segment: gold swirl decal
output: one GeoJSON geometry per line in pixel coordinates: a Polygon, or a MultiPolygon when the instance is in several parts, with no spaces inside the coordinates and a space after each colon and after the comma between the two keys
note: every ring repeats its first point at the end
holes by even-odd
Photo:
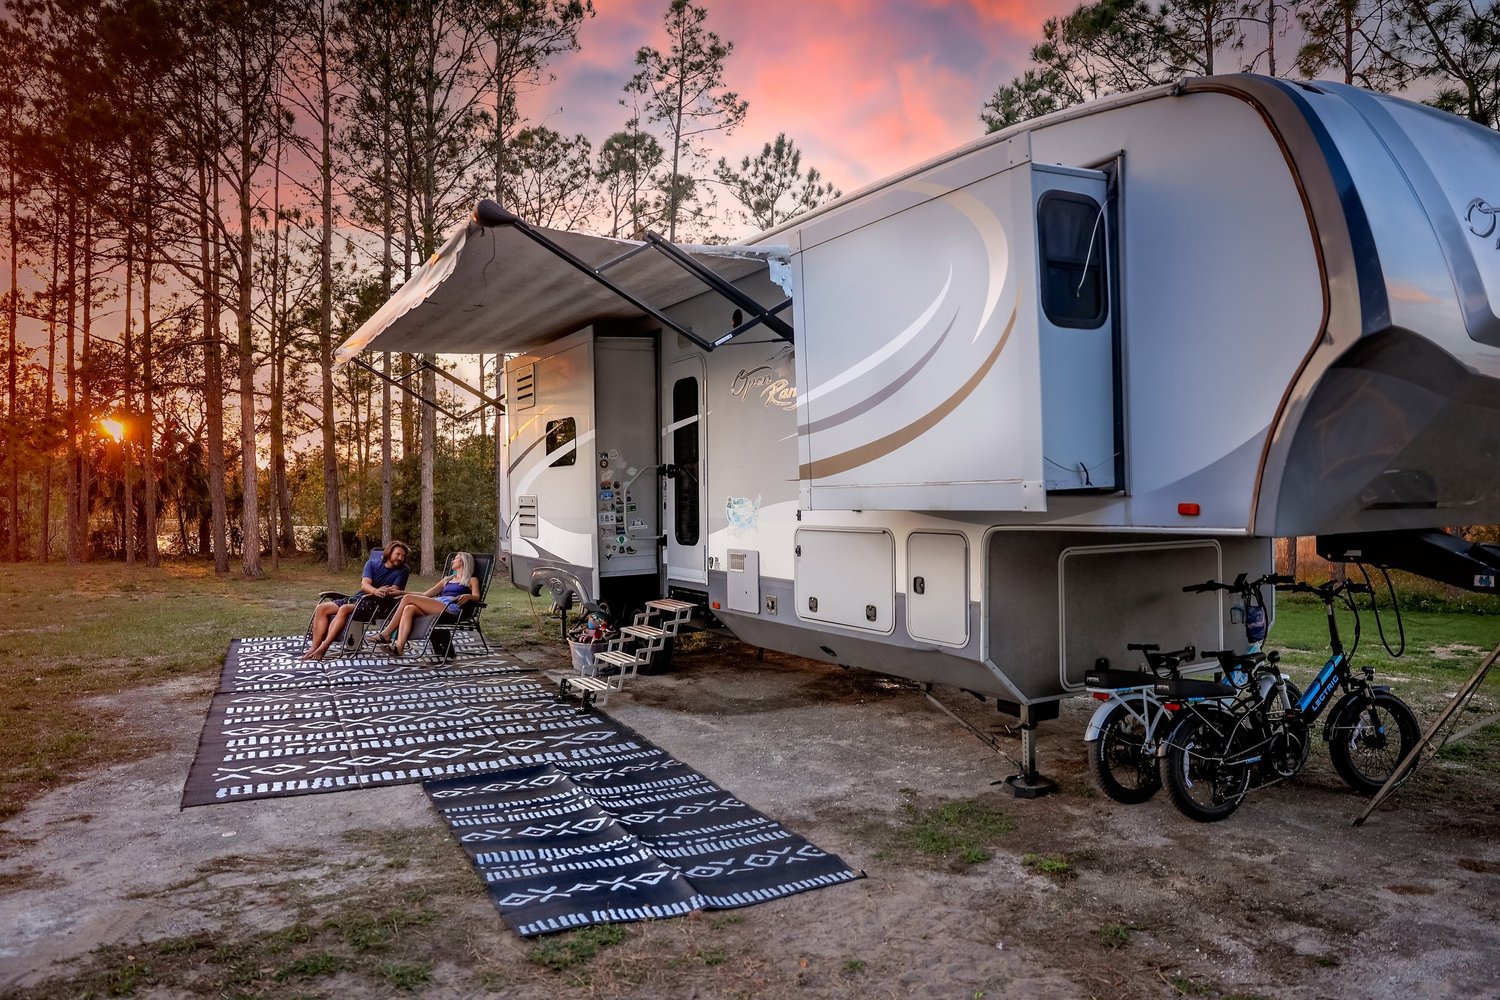
{"type": "Polygon", "coordinates": [[[1020,296],[1000,338],[974,374],[952,395],[926,414],[896,431],[865,445],[822,459],[815,459],[799,468],[799,477],[805,481],[830,477],[846,472],[884,457],[921,436],[950,414],[969,397],[988,374],[998,359],[1012,331],[1018,315],[1020,296]]]}

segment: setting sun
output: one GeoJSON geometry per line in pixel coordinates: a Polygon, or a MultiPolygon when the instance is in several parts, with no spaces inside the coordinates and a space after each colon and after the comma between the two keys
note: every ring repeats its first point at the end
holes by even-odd
{"type": "Polygon", "coordinates": [[[126,429],[125,425],[121,420],[110,418],[100,420],[99,424],[102,431],[108,436],[117,442],[122,442],[126,429]]]}

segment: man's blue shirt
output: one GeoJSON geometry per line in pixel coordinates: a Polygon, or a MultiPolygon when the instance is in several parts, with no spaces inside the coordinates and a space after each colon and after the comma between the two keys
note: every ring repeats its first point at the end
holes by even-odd
{"type": "Polygon", "coordinates": [[[410,575],[410,570],[404,563],[399,567],[387,567],[384,562],[383,554],[374,554],[365,565],[362,575],[370,579],[375,587],[395,586],[404,590],[410,575]]]}

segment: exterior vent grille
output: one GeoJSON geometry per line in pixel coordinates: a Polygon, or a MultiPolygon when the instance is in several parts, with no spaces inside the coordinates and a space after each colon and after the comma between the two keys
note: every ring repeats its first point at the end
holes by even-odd
{"type": "Polygon", "coordinates": [[[520,536],[526,538],[539,538],[539,524],[538,503],[536,495],[522,495],[517,497],[518,505],[518,523],[520,536]]]}
{"type": "Polygon", "coordinates": [[[510,374],[510,393],[513,409],[519,410],[534,407],[536,403],[535,364],[529,364],[512,370],[510,374]]]}

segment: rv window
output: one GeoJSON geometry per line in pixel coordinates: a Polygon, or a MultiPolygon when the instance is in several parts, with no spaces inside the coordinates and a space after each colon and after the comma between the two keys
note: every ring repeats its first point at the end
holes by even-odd
{"type": "Polygon", "coordinates": [[[699,381],[695,376],[676,380],[672,389],[672,423],[682,425],[673,431],[673,464],[678,468],[674,480],[674,509],[675,539],[680,546],[693,546],[699,543],[700,532],[699,486],[700,482],[699,435],[700,431],[699,421],[695,419],[699,414],[699,381]]]}
{"type": "Polygon", "coordinates": [[[1105,253],[1106,221],[1102,218],[1100,205],[1087,195],[1053,191],[1043,195],[1038,208],[1039,253],[1041,258],[1040,293],[1045,315],[1055,326],[1093,330],[1104,323],[1108,309],[1105,278],[1105,253]]]}
{"type": "MultiPolygon", "coordinates": [[[[574,418],[569,417],[558,420],[548,421],[546,425],[546,454],[553,454],[576,440],[576,426],[574,418]]],[[[551,467],[562,467],[576,465],[577,451],[575,446],[549,463],[551,467]]]]}

